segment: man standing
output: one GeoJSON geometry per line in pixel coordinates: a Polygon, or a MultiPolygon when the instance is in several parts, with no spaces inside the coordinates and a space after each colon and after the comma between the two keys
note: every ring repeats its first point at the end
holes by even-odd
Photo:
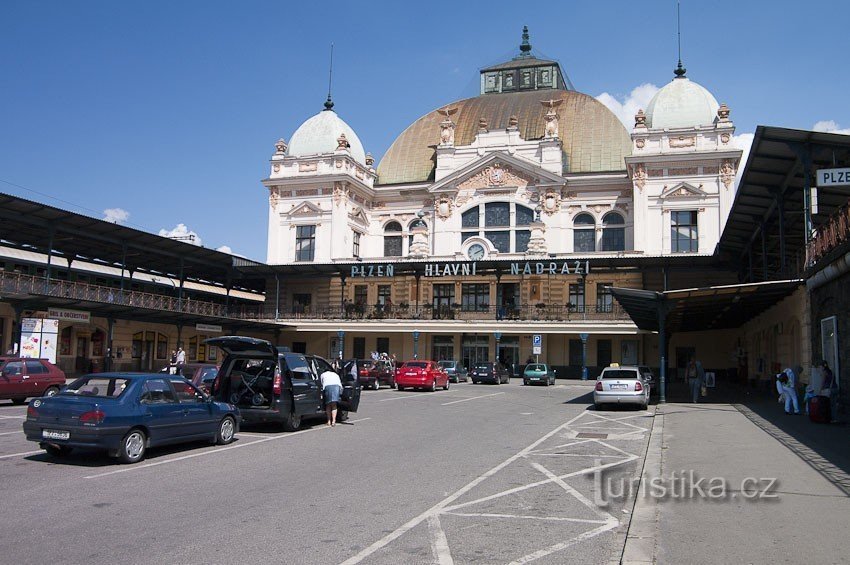
{"type": "Polygon", "coordinates": [[[185,365],[186,360],[186,356],[185,352],[182,347],[178,347],[176,356],[177,374],[183,376],[183,369],[185,365]]]}

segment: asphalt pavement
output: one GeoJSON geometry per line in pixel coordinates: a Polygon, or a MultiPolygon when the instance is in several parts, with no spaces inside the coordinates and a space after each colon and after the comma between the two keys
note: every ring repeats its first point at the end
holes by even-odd
{"type": "Polygon", "coordinates": [[[563,380],[553,387],[525,387],[517,378],[509,385],[454,384],[449,391],[364,391],[360,411],[346,424],[330,428],[320,423],[293,434],[262,427],[243,429],[235,443],[225,447],[194,444],[150,450],[142,463],[122,466],[103,454],[76,452],[64,459],[51,458],[19,432],[27,408],[0,402],[0,482],[3,494],[4,524],[0,531],[4,563],[235,563],[255,561],[298,564],[563,563],[608,563],[620,561],[635,496],[599,490],[603,480],[634,485],[642,470],[654,410],[593,411],[590,384],[563,380]]]}

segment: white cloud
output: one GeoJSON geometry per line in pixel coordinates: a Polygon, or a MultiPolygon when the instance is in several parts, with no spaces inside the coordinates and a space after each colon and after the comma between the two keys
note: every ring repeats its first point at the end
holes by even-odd
{"type": "Polygon", "coordinates": [[[842,128],[833,120],[822,120],[815,123],[811,128],[815,131],[842,134],[846,135],[850,135],[850,128],[842,128]]]}
{"type": "Polygon", "coordinates": [[[180,223],[170,230],[160,229],[159,234],[160,236],[172,238],[176,239],[199,246],[202,246],[202,241],[196,232],[189,230],[185,224],[180,223]]]}
{"type": "Polygon", "coordinates": [[[217,251],[229,254],[233,254],[231,247],[226,245],[222,245],[216,249],[217,251]]]}
{"type": "Polygon", "coordinates": [[[659,89],[656,85],[649,83],[645,83],[636,87],[627,95],[619,99],[611,94],[604,92],[595,98],[610,109],[620,120],[630,132],[634,126],[634,117],[639,109],[646,110],[648,104],[652,98],[659,89]]]}
{"type": "Polygon", "coordinates": [[[110,208],[103,211],[104,216],[103,220],[114,223],[119,224],[126,222],[129,219],[130,213],[120,208],[110,208]]]}

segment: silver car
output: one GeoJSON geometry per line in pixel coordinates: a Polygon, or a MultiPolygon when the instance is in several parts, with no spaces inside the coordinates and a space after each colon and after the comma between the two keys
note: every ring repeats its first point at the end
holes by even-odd
{"type": "Polygon", "coordinates": [[[644,373],[636,366],[621,366],[613,364],[604,369],[596,381],[594,396],[594,403],[597,409],[606,404],[626,404],[637,405],[646,410],[649,402],[651,385],[645,378],[644,373]]]}
{"type": "Polygon", "coordinates": [[[449,380],[454,383],[463,382],[467,382],[468,373],[466,368],[457,360],[442,360],[437,363],[446,371],[449,376],[449,380]]]}

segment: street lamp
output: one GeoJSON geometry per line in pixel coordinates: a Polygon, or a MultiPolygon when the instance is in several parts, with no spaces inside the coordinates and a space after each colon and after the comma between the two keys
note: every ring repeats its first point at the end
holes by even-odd
{"type": "Polygon", "coordinates": [[[499,353],[500,345],[500,341],[502,336],[502,332],[497,331],[495,333],[494,331],[495,345],[495,359],[497,362],[500,361],[499,353]]]}
{"type": "Polygon", "coordinates": [[[413,330],[412,334],[413,336],[413,346],[414,344],[413,355],[414,359],[418,359],[418,342],[420,334],[421,333],[417,330],[413,330]]]}
{"type": "Polygon", "coordinates": [[[345,331],[341,329],[337,330],[338,344],[338,356],[341,361],[343,358],[343,351],[345,331]]]}
{"type": "Polygon", "coordinates": [[[582,369],[581,380],[588,380],[587,357],[587,341],[589,337],[589,333],[580,333],[579,336],[582,342],[582,369]]]}

